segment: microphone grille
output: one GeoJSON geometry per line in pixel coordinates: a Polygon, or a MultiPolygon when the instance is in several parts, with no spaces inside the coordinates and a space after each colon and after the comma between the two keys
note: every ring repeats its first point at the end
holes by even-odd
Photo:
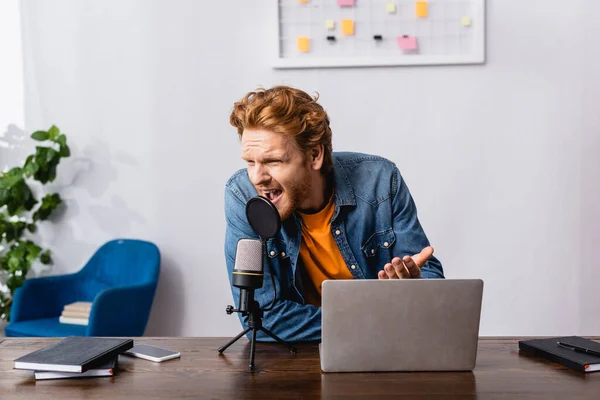
{"type": "Polygon", "coordinates": [[[235,263],[235,270],[261,273],[263,272],[262,247],[262,242],[258,239],[240,239],[237,244],[235,263]]]}

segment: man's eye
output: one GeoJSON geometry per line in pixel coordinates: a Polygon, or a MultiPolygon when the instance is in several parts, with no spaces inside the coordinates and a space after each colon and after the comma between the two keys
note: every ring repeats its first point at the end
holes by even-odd
{"type": "Polygon", "coordinates": [[[250,166],[254,166],[255,163],[252,161],[247,161],[247,165],[250,166]]]}

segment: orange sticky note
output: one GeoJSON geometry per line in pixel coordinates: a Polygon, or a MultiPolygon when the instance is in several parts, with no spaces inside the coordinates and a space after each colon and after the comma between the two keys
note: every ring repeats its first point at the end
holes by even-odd
{"type": "Polygon", "coordinates": [[[422,18],[424,18],[428,16],[428,3],[425,1],[417,1],[416,4],[416,16],[422,18]]]}
{"type": "Polygon", "coordinates": [[[354,35],[354,20],[348,19],[342,19],[341,24],[342,34],[347,35],[354,35]]]}
{"type": "Polygon", "coordinates": [[[297,37],[297,47],[298,51],[303,52],[308,52],[309,50],[309,38],[304,36],[300,36],[302,37],[297,37]]]}
{"type": "Polygon", "coordinates": [[[300,3],[308,3],[308,0],[296,0],[300,3]]]}

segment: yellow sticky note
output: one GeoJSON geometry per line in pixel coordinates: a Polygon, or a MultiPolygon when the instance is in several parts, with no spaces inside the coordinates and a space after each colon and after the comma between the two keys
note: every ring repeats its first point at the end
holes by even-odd
{"type": "Polygon", "coordinates": [[[341,24],[342,34],[347,35],[354,35],[354,20],[348,19],[342,19],[341,24]]]}
{"type": "Polygon", "coordinates": [[[428,5],[427,1],[417,1],[416,4],[416,16],[422,18],[424,18],[428,16],[428,5]]]}
{"type": "Polygon", "coordinates": [[[462,26],[467,27],[471,26],[471,19],[469,17],[465,16],[461,18],[461,22],[462,26]]]}
{"type": "Polygon", "coordinates": [[[385,6],[386,12],[391,13],[395,13],[396,11],[396,6],[394,2],[390,1],[388,1],[385,6]]]}
{"type": "Polygon", "coordinates": [[[298,51],[303,52],[308,52],[309,50],[309,38],[304,36],[300,36],[302,37],[297,37],[297,47],[298,51]]]}
{"type": "Polygon", "coordinates": [[[333,20],[326,20],[325,23],[325,28],[329,30],[333,30],[335,27],[335,21],[333,20]]]}
{"type": "Polygon", "coordinates": [[[308,0],[296,0],[300,3],[308,3],[308,0]]]}

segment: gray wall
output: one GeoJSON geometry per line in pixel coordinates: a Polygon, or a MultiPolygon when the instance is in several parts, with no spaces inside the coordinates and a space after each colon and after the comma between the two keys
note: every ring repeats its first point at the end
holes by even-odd
{"type": "Polygon", "coordinates": [[[598,4],[585,0],[487,1],[487,65],[276,71],[270,68],[272,21],[267,20],[274,1],[253,0],[228,2],[122,0],[88,1],[77,0],[23,1],[27,131],[57,124],[69,137],[74,156],[61,167],[57,184],[68,205],[59,225],[45,228],[42,234],[56,254],[55,274],[77,271],[100,243],[117,236],[149,239],[159,244],[165,261],[147,335],[228,336],[239,332],[238,317],[225,315],[224,308],[232,302],[223,257],[224,213],[222,200],[224,182],[241,164],[237,135],[227,121],[233,101],[259,85],[290,84],[321,95],[321,102],[331,116],[335,149],[369,152],[387,156],[399,165],[418,206],[421,220],[449,278],[479,277],[485,280],[481,335],[600,334],[599,304],[594,298],[600,275],[593,248],[599,235],[598,136],[599,52],[598,4]]]}

